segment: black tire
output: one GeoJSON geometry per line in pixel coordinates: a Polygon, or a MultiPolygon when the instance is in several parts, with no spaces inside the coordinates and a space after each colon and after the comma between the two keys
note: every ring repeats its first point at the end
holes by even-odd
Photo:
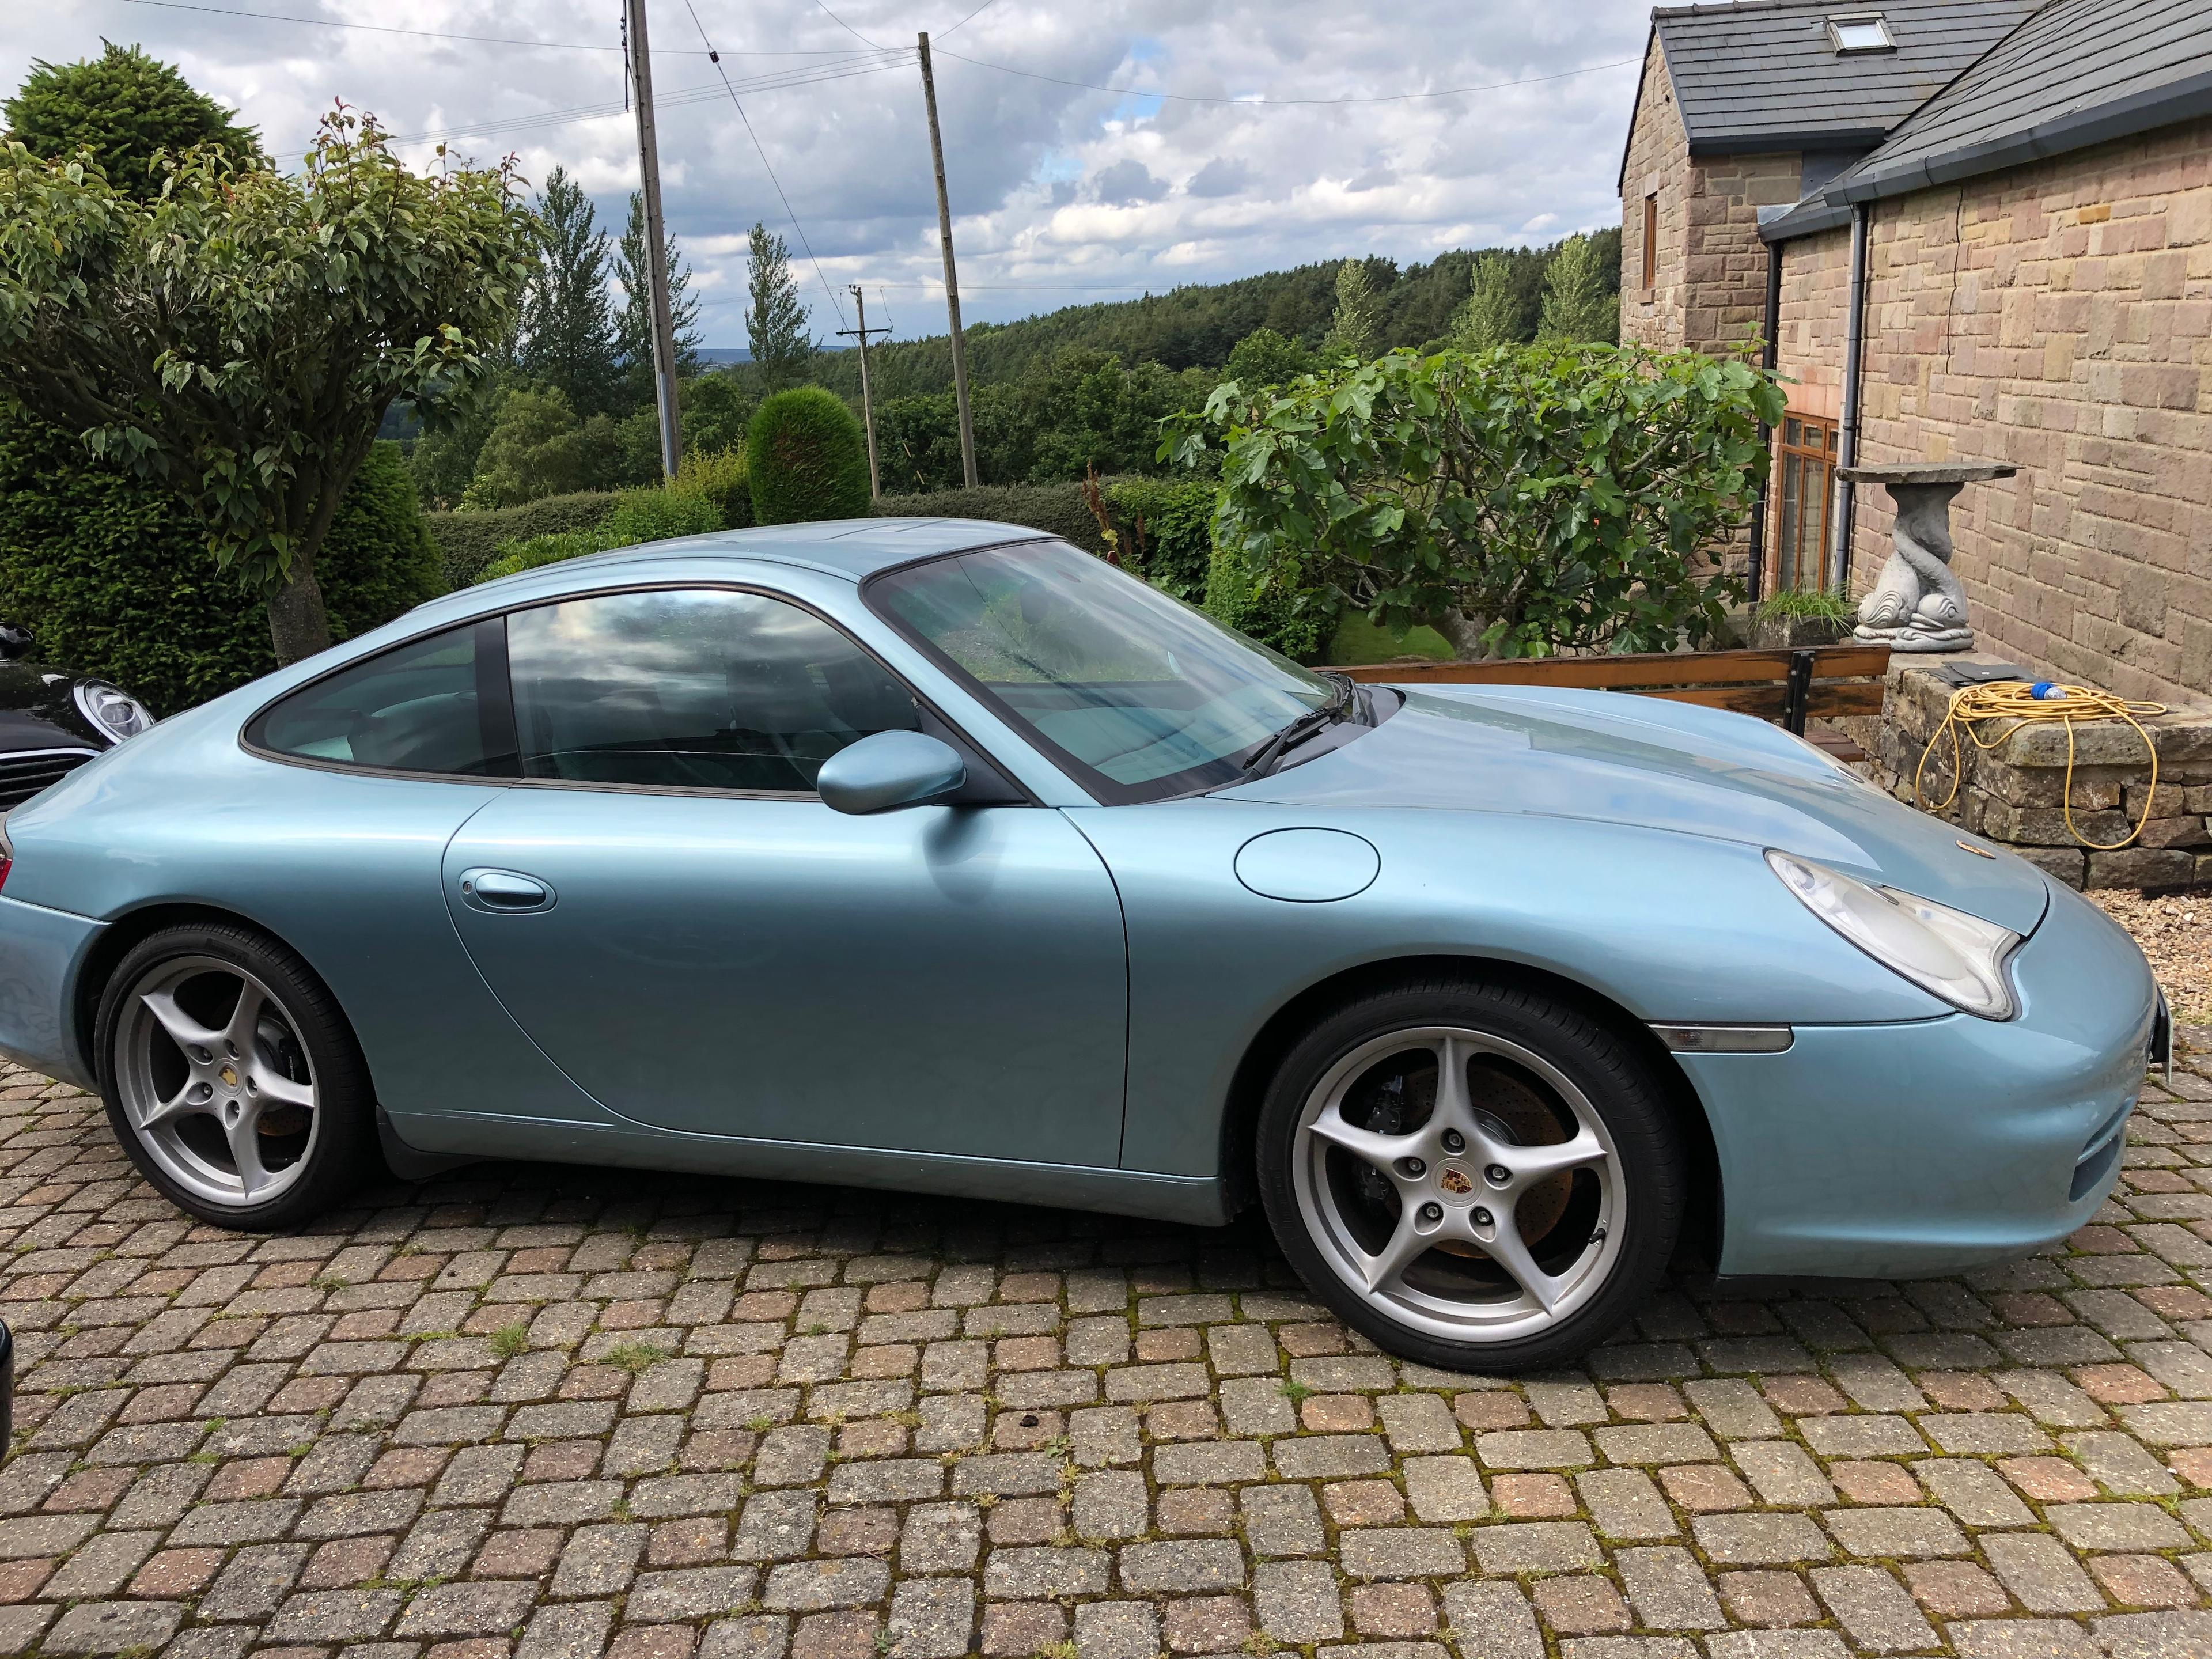
{"type": "MultiPolygon", "coordinates": [[[[362,1178],[383,1173],[374,1132],[374,1096],[360,1047],[334,997],[301,958],[275,939],[245,927],[210,922],[168,927],[143,940],[127,953],[107,980],[96,1015],[94,1049],[97,1078],[114,1134],[140,1173],[175,1206],[201,1219],[235,1231],[272,1232],[301,1226],[332,1207],[362,1178]],[[304,1060],[313,1105],[303,1109],[312,1127],[296,1137],[303,1148],[278,1170],[284,1185],[270,1198],[227,1202],[195,1191],[161,1160],[186,1164],[173,1148],[159,1157],[130,1116],[125,1068],[136,1063],[125,1054],[125,1044],[139,1042],[145,1021],[135,1010],[143,988],[159,984],[167,973],[195,973],[186,985],[207,984],[212,996],[226,970],[258,981],[285,1035],[282,1063],[297,1070],[304,1060]],[[203,973],[193,964],[216,964],[203,973]]],[[[213,1139],[199,1139],[215,1164],[222,1158],[220,1115],[212,1115],[213,1139]]],[[[257,1125],[283,1109],[263,1101],[257,1125]]],[[[182,1043],[168,1065],[186,1066],[182,1043]]],[[[255,1140],[256,1153],[279,1142],[255,1140]]]]}
{"type": "MultiPolygon", "coordinates": [[[[1324,1017],[1282,1060],[1264,1097],[1256,1127],[1257,1175],[1263,1206],[1279,1243],[1312,1291],[1351,1326],[1394,1354],[1445,1370],[1495,1373],[1545,1368],[1577,1358],[1613,1333],[1646,1300],[1667,1268],[1682,1223],[1688,1167],[1664,1091],[1645,1060],[1616,1033],[1576,1007],[1507,982],[1433,979],[1376,988],[1324,1017]],[[1498,1276],[1498,1289],[1480,1292],[1507,1304],[1516,1292],[1495,1260],[1456,1243],[1409,1259],[1393,1297],[1351,1282],[1358,1263],[1340,1243],[1353,1207],[1364,1202],[1381,1213],[1410,1224],[1415,1189],[1377,1165],[1374,1176],[1334,1144],[1317,1146],[1302,1126],[1324,1084],[1341,1096],[1337,1121],[1350,1123],[1351,1101],[1376,1102],[1370,1082],[1424,1036],[1392,1053],[1393,1034],[1431,1033],[1442,1028],[1484,1035],[1499,1051],[1471,1054],[1470,1062],[1496,1067],[1499,1088],[1549,1092],[1560,1106],[1515,1104],[1515,1110],[1552,1109],[1560,1124],[1534,1141],[1576,1139],[1566,1126],[1594,1112],[1611,1149],[1589,1170],[1547,1176],[1553,1231],[1583,1212],[1597,1266],[1561,1270],[1583,1275],[1565,1312],[1541,1311],[1540,1328],[1515,1328],[1500,1315],[1498,1335],[1467,1340],[1408,1321],[1431,1313],[1431,1325],[1453,1323],[1409,1275],[1425,1274],[1431,1286],[1458,1273],[1498,1276]],[[1534,1058],[1581,1097],[1579,1106],[1505,1054],[1509,1048],[1534,1058]],[[1363,1073],[1361,1054],[1388,1054],[1363,1073]]],[[[1481,1204],[1483,1174],[1467,1197],[1468,1171],[1437,1163],[1425,1178],[1449,1186],[1452,1205],[1481,1204]]],[[[1502,1203],[1516,1237],[1532,1188],[1502,1203]]],[[[1424,1126],[1443,1115],[1414,1103],[1405,1109],[1424,1126]]],[[[1538,1320],[1535,1293],[1522,1290],[1526,1322],[1538,1320]]],[[[1417,1085],[1398,1080],[1394,1100],[1413,1102],[1417,1085]]],[[[1391,1245],[1357,1244],[1378,1261],[1391,1245]]],[[[1458,1213],[1489,1222],[1491,1211],[1474,1207],[1458,1213]]],[[[1563,1234],[1558,1249],[1573,1251],[1573,1237],[1563,1234]]],[[[1421,1215],[1446,1213],[1440,1204],[1427,1204],[1421,1215]]],[[[1411,1159],[1392,1164],[1403,1176],[1411,1159]]]]}

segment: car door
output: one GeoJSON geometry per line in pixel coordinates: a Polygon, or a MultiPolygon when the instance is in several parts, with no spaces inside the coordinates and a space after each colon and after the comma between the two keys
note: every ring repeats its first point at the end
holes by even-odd
{"type": "Polygon", "coordinates": [[[465,945],[497,997],[545,1054],[609,1109],[642,1123],[688,1133],[1107,1167],[1117,1162],[1123,1104],[1126,1008],[1125,947],[1118,897],[1098,856],[1057,811],[1026,804],[949,804],[856,817],[832,811],[812,793],[820,763],[852,740],[927,719],[908,688],[845,633],[786,598],[733,587],[690,586],[606,592],[518,611],[506,619],[509,672],[524,779],[466,823],[446,852],[445,896],[465,945]]]}

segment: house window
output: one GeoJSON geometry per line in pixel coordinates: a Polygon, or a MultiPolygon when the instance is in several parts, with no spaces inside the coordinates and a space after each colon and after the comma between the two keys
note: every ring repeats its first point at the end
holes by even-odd
{"type": "Polygon", "coordinates": [[[1827,547],[1838,434],[1834,422],[1787,413],[1778,430],[1776,463],[1779,478],[1773,588],[1816,590],[1824,585],[1825,550],[1827,547]]]}
{"type": "Polygon", "coordinates": [[[1656,281],[1658,225],[1657,196],[1656,192],[1646,196],[1644,201],[1642,244],[1642,288],[1648,290],[1654,287],[1656,281]]]}
{"type": "Polygon", "coordinates": [[[1839,55],[1892,52],[1897,47],[1881,13],[1828,17],[1826,22],[1835,52],[1839,55]]]}

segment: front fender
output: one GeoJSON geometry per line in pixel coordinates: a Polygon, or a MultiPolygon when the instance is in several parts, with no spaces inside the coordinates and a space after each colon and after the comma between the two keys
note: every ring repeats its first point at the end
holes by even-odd
{"type": "Polygon", "coordinates": [[[1238,1063],[1269,1018],[1309,988],[1360,966],[1412,957],[1457,957],[1528,964],[1584,986],[1648,1022],[1853,1024],[1937,1019],[1950,1009],[1844,942],[1793,898],[1752,845],[1597,821],[1415,809],[1340,811],[1197,798],[1154,805],[1069,810],[1113,871],[1127,916],[1130,981],[1130,1058],[1123,1167],[1182,1175],[1217,1174],[1221,1121],[1238,1063]],[[1260,896],[1235,878],[1236,853],[1253,836],[1295,826],[1338,829],[1364,836],[1380,853],[1380,872],[1361,892],[1332,902],[1297,902],[1260,896]]]}

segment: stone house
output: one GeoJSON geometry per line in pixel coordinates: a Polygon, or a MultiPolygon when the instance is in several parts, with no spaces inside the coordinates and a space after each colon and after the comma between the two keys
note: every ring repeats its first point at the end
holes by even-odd
{"type": "Polygon", "coordinates": [[[1835,479],[1837,465],[1917,460],[2009,460],[2017,477],[1969,488],[1952,514],[1956,559],[1984,644],[2032,668],[2135,696],[2190,702],[2212,693],[2212,0],[1747,0],[1656,11],[1621,169],[1624,340],[1725,352],[1752,337],[1790,382],[1767,496],[1748,550],[1760,592],[1834,585],[1863,592],[1887,554],[1887,497],[1835,479]]]}

